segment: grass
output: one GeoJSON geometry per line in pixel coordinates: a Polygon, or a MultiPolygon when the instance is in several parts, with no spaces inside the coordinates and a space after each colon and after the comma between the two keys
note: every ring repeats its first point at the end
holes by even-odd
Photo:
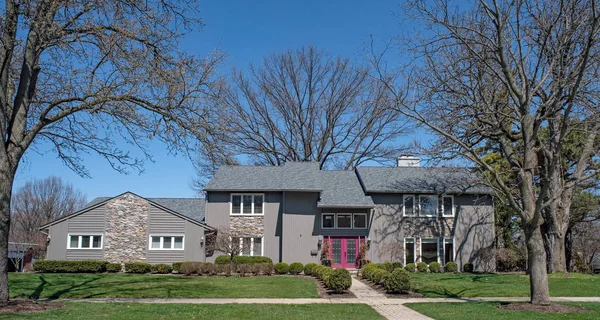
{"type": "Polygon", "coordinates": [[[306,304],[302,305],[254,304],[205,305],[183,304],[104,303],[96,303],[75,302],[66,304],[64,308],[45,312],[9,315],[0,313],[0,319],[58,319],[62,320],[75,319],[120,319],[124,320],[135,319],[270,319],[276,320],[285,319],[342,319],[346,320],[359,319],[385,319],[368,305],[362,304],[306,304]]]}
{"type": "Polygon", "coordinates": [[[191,277],[164,275],[106,274],[22,274],[10,273],[9,278],[11,298],[162,298],[319,298],[314,280],[304,278],[279,276],[231,278],[219,277],[191,277]]]}
{"type": "MultiPolygon", "coordinates": [[[[411,275],[413,289],[427,297],[529,297],[529,276],[521,274],[422,274],[416,273],[411,275]]],[[[600,275],[572,274],[557,273],[548,276],[551,296],[575,297],[600,296],[600,275]]]]}
{"type": "Polygon", "coordinates": [[[593,319],[595,320],[600,319],[600,303],[563,303],[566,305],[571,305],[578,306],[592,310],[594,312],[584,313],[541,313],[529,311],[512,311],[502,310],[495,308],[501,303],[495,302],[472,302],[462,303],[459,302],[455,303],[409,303],[404,305],[434,319],[441,320],[466,319],[491,320],[506,320],[515,319],[519,320],[528,319],[551,320],[557,319],[582,320],[593,319]]]}

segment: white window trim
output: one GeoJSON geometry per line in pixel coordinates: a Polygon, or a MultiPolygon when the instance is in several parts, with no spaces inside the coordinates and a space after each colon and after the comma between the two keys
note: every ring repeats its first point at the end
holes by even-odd
{"type": "Polygon", "coordinates": [[[251,242],[250,247],[250,255],[247,256],[254,256],[254,239],[256,238],[260,238],[261,240],[261,251],[259,255],[257,256],[264,256],[264,236],[260,236],[262,237],[236,237],[239,239],[240,251],[240,256],[246,256],[242,254],[243,250],[243,239],[246,238],[250,238],[251,242]]]}
{"type": "Polygon", "coordinates": [[[455,217],[455,213],[454,196],[452,195],[444,195],[442,196],[441,197],[442,217],[455,217]],[[446,198],[451,198],[451,215],[446,215],[444,212],[444,199],[446,198]]]}
{"type": "Polygon", "coordinates": [[[352,229],[363,230],[367,229],[368,227],[368,223],[367,214],[365,213],[353,213],[352,216],[352,229]],[[356,215],[360,215],[365,217],[365,227],[356,227],[354,224],[354,216],[358,216],[356,215]]]}
{"type": "Polygon", "coordinates": [[[420,195],[416,198],[418,198],[418,215],[419,217],[432,218],[436,218],[439,214],[439,197],[436,195],[426,194],[428,195],[420,195]],[[421,197],[426,197],[435,198],[437,203],[436,204],[435,209],[435,213],[431,215],[426,215],[422,214],[421,203],[421,197]]]}
{"type": "Polygon", "coordinates": [[[407,265],[406,256],[406,244],[408,239],[412,239],[413,241],[413,253],[414,261],[413,263],[417,264],[416,246],[416,238],[412,237],[405,237],[404,240],[404,245],[403,249],[405,253],[403,258],[404,260],[404,261],[403,265],[406,266],[407,265]]]}
{"type": "Polygon", "coordinates": [[[336,213],[336,217],[335,221],[336,229],[347,230],[353,229],[353,214],[351,213],[336,213]],[[350,217],[350,227],[339,227],[338,222],[338,215],[349,215],[350,217]]]}
{"type": "Polygon", "coordinates": [[[265,211],[265,203],[266,205],[265,197],[264,193],[231,193],[230,196],[230,202],[229,200],[230,208],[230,215],[237,216],[263,216],[265,211]],[[262,213],[254,213],[254,196],[262,196],[263,200],[262,211],[262,213]],[[244,209],[243,198],[243,196],[252,196],[251,213],[243,213],[244,209]],[[233,196],[240,196],[242,197],[240,205],[240,213],[233,213],[233,196]]]}
{"type": "Polygon", "coordinates": [[[420,242],[419,251],[419,262],[423,262],[422,257],[422,248],[424,241],[432,240],[432,243],[434,239],[435,240],[436,246],[436,252],[437,262],[440,263],[440,251],[439,253],[440,238],[420,238],[419,244],[420,242]]]}
{"type": "Polygon", "coordinates": [[[443,245],[442,249],[443,253],[442,259],[444,267],[447,263],[447,261],[445,261],[446,253],[446,246],[447,240],[451,240],[453,245],[452,248],[452,259],[455,263],[456,259],[456,251],[455,238],[453,237],[448,237],[450,238],[443,237],[442,240],[443,245]]]}
{"type": "MultiPolygon", "coordinates": [[[[101,233],[71,234],[69,233],[67,237],[67,249],[73,249],[80,250],[78,249],[89,250],[101,250],[103,249],[103,245],[104,235],[101,233]],[[91,247],[83,248],[81,247],[82,241],[81,237],[83,236],[100,236],[100,246],[99,248],[95,248],[91,247]],[[72,236],[74,237],[78,237],[78,247],[71,247],[71,241],[70,241],[72,236]]],[[[90,239],[90,246],[93,242],[92,239],[91,241],[90,239]]]]}
{"type": "Polygon", "coordinates": [[[417,196],[413,194],[406,194],[404,195],[403,196],[402,208],[403,216],[406,217],[417,217],[416,206],[417,208],[416,203],[417,196]],[[408,197],[412,197],[413,199],[413,206],[412,204],[413,210],[413,214],[411,215],[407,215],[406,212],[405,207],[406,209],[406,198],[408,197]]]}
{"type": "Polygon", "coordinates": [[[336,229],[336,220],[337,222],[336,214],[334,213],[322,213],[321,216],[321,229],[330,230],[336,229]],[[332,215],[333,217],[334,226],[332,227],[324,227],[324,216],[326,216],[327,215],[332,215]]]}
{"type": "Polygon", "coordinates": [[[149,237],[148,246],[150,251],[181,251],[185,250],[185,235],[183,234],[150,234],[149,237]],[[174,240],[173,238],[178,237],[182,237],[182,248],[164,248],[164,238],[166,237],[170,237],[172,246],[174,246],[174,240]],[[152,237],[160,237],[160,248],[152,248],[152,237]]]}

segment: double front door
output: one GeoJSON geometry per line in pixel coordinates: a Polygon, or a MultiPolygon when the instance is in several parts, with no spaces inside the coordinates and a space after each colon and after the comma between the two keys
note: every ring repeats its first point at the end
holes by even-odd
{"type": "Polygon", "coordinates": [[[333,264],[332,267],[337,268],[354,268],[356,260],[359,251],[359,237],[330,237],[331,245],[331,256],[333,260],[333,264]]]}

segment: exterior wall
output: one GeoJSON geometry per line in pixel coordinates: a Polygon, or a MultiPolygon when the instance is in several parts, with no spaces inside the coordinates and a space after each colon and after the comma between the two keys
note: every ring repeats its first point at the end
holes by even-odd
{"type": "MultiPolygon", "coordinates": [[[[467,262],[474,263],[476,270],[481,270],[480,263],[476,257],[477,250],[493,245],[494,235],[494,217],[491,197],[487,196],[464,195],[454,196],[455,217],[403,217],[402,210],[402,194],[373,194],[372,198],[376,205],[373,211],[372,225],[369,234],[371,245],[369,252],[369,257],[373,262],[396,261],[404,261],[404,238],[415,238],[416,260],[420,261],[421,240],[428,238],[454,238],[455,261],[461,269],[463,264],[467,262]]],[[[440,239],[438,246],[440,260],[442,264],[443,244],[440,239]]]]}
{"type": "MultiPolygon", "coordinates": [[[[147,262],[149,205],[148,201],[132,194],[124,194],[122,196],[112,199],[105,204],[106,210],[106,226],[104,244],[105,260],[112,262],[124,263],[129,262],[147,262]]],[[[88,213],[85,213],[79,216],[84,216],[88,213]]]]}
{"type": "MultiPolygon", "coordinates": [[[[183,261],[194,261],[201,262],[205,261],[205,253],[204,246],[200,245],[203,240],[204,236],[204,228],[188,221],[185,221],[185,233],[184,246],[185,248],[183,261]]],[[[176,262],[174,259],[172,262],[176,262]]]]}
{"type": "Polygon", "coordinates": [[[184,251],[188,248],[185,244],[186,239],[184,238],[184,250],[150,250],[149,245],[151,235],[180,236],[185,236],[186,222],[185,220],[167,212],[153,205],[149,205],[149,211],[148,228],[144,244],[147,249],[147,262],[152,264],[169,263],[180,261],[184,261],[184,251]]]}
{"type": "MultiPolygon", "coordinates": [[[[61,236],[65,239],[64,248],[67,248],[68,234],[81,235],[103,235],[105,226],[105,211],[104,207],[99,207],[85,213],[66,220],[68,230],[66,235],[61,236]]],[[[66,260],[102,260],[104,257],[104,252],[105,244],[102,249],[66,249],[66,260]]]]}
{"type": "Polygon", "coordinates": [[[52,260],[65,260],[67,259],[66,255],[68,227],[68,221],[64,221],[54,225],[49,228],[49,236],[50,240],[47,247],[46,258],[52,260]]]}
{"type": "Polygon", "coordinates": [[[319,261],[319,255],[311,256],[311,250],[318,250],[318,244],[319,226],[317,216],[319,216],[318,212],[317,203],[319,197],[319,193],[284,192],[285,204],[283,215],[283,220],[282,261],[290,263],[295,262],[300,262],[304,264],[319,261]]]}

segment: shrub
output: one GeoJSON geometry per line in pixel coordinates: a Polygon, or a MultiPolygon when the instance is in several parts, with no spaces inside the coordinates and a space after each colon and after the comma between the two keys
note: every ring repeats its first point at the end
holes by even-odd
{"type": "Polygon", "coordinates": [[[439,263],[437,262],[431,262],[429,265],[429,271],[433,273],[440,273],[441,271],[441,267],[439,263]]]}
{"type": "Polygon", "coordinates": [[[387,272],[392,272],[394,268],[393,267],[392,263],[390,262],[384,262],[382,266],[384,270],[389,271],[387,272]]]}
{"type": "Polygon", "coordinates": [[[392,265],[393,269],[392,271],[396,269],[401,268],[403,268],[403,266],[401,262],[392,262],[392,265]]]}
{"type": "Polygon", "coordinates": [[[387,277],[384,283],[385,288],[387,292],[391,292],[392,293],[406,291],[410,290],[411,285],[410,276],[409,272],[401,268],[396,268],[391,274],[391,275],[387,277]]]}
{"type": "Polygon", "coordinates": [[[165,274],[171,273],[173,269],[172,266],[171,266],[167,264],[157,264],[151,266],[151,271],[152,273],[165,274]]]}
{"type": "Polygon", "coordinates": [[[33,267],[35,271],[49,273],[100,273],[106,271],[106,266],[109,262],[97,260],[75,260],[71,261],[53,260],[39,260],[34,263],[33,267]]]}
{"type": "Polygon", "coordinates": [[[287,274],[289,271],[289,266],[287,263],[283,262],[278,262],[280,263],[275,264],[274,268],[276,273],[279,274],[287,274]]]}
{"type": "Polygon", "coordinates": [[[352,281],[351,276],[348,270],[341,268],[335,269],[329,274],[326,284],[327,288],[337,293],[341,293],[350,288],[352,281]]]}
{"type": "Polygon", "coordinates": [[[206,263],[200,263],[198,270],[198,274],[209,275],[215,274],[214,273],[215,269],[213,264],[209,262],[204,262],[206,263]]]}
{"type": "Polygon", "coordinates": [[[294,262],[289,265],[289,273],[293,275],[297,275],[301,273],[302,272],[304,267],[302,263],[298,262],[294,262]]]}
{"type": "Polygon", "coordinates": [[[320,279],[327,287],[327,284],[329,280],[329,278],[333,272],[334,269],[333,269],[329,267],[325,267],[322,271],[321,274],[320,279]]]}
{"type": "Polygon", "coordinates": [[[106,266],[106,271],[110,273],[114,273],[121,272],[122,268],[122,265],[119,263],[107,263],[106,266]]]}
{"type": "Polygon", "coordinates": [[[272,275],[274,272],[274,267],[273,263],[262,263],[258,265],[262,266],[261,267],[261,273],[264,275],[272,275]]]}
{"type": "Polygon", "coordinates": [[[501,248],[496,250],[496,266],[498,272],[503,272],[520,271],[524,270],[524,259],[521,254],[520,250],[516,249],[508,248],[501,248]]]}
{"type": "Polygon", "coordinates": [[[448,262],[445,267],[445,272],[456,272],[458,271],[458,267],[456,263],[454,262],[448,262]]]}
{"type": "Polygon", "coordinates": [[[411,263],[407,264],[404,268],[406,271],[411,272],[415,272],[415,265],[414,263],[411,263]]]}
{"type": "Polygon", "coordinates": [[[236,270],[242,277],[251,272],[252,270],[252,265],[250,264],[237,264],[236,266],[236,270]]]}
{"type": "Polygon", "coordinates": [[[177,272],[178,273],[182,273],[181,268],[181,267],[183,263],[184,262],[174,262],[172,265],[173,271],[177,272]]]}
{"type": "Polygon", "coordinates": [[[374,272],[373,273],[373,282],[376,284],[383,284],[385,280],[389,277],[390,273],[388,271],[381,269],[379,269],[374,272]]]}
{"type": "Polygon", "coordinates": [[[221,255],[217,257],[216,258],[214,264],[218,264],[220,265],[225,264],[229,264],[231,262],[230,257],[231,256],[225,255],[221,255]]]}
{"type": "Polygon", "coordinates": [[[372,263],[371,263],[364,265],[360,272],[363,279],[370,279],[371,275],[372,272],[377,269],[375,265],[372,263]]]}
{"type": "Polygon", "coordinates": [[[304,266],[304,270],[303,271],[305,275],[309,276],[313,275],[314,269],[319,265],[315,263],[308,263],[304,266]]]}
{"type": "Polygon", "coordinates": [[[468,262],[464,264],[463,268],[463,272],[472,273],[474,271],[474,267],[472,263],[468,262]]]}
{"type": "Polygon", "coordinates": [[[418,262],[416,266],[417,267],[417,271],[423,273],[427,272],[427,264],[424,262],[418,262]]]}
{"type": "Polygon", "coordinates": [[[130,263],[125,263],[125,272],[130,273],[135,273],[139,274],[148,273],[151,271],[151,265],[147,263],[141,262],[132,262],[130,263]]]}
{"type": "Polygon", "coordinates": [[[180,267],[180,273],[182,273],[186,275],[196,274],[200,274],[200,268],[202,263],[198,262],[183,262],[180,267]]]}
{"type": "Polygon", "coordinates": [[[270,258],[263,256],[234,256],[232,260],[234,264],[248,264],[250,265],[258,263],[272,263],[272,261],[270,258]]]}
{"type": "Polygon", "coordinates": [[[322,273],[329,268],[327,267],[322,265],[318,265],[318,266],[314,268],[313,273],[316,278],[321,279],[322,277],[322,273]]]}

